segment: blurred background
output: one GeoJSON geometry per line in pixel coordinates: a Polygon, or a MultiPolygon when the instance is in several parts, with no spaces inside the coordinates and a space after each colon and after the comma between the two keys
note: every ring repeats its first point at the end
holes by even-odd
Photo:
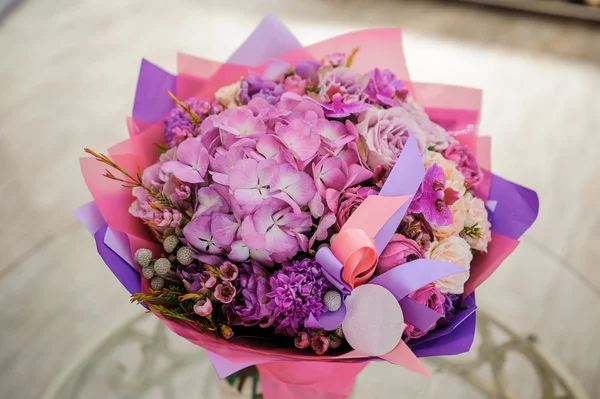
{"type": "MultiPolygon", "coordinates": [[[[484,89],[481,134],[492,136],[492,160],[494,173],[538,191],[541,201],[540,216],[518,249],[478,291],[478,303],[489,315],[505,319],[522,334],[530,334],[554,356],[552,364],[570,372],[592,399],[600,397],[600,265],[600,213],[597,206],[600,189],[600,39],[600,8],[582,3],[546,0],[473,0],[469,1],[345,0],[124,0],[112,2],[97,0],[0,0],[0,223],[0,398],[40,398],[49,385],[77,363],[99,341],[142,312],[141,307],[129,304],[129,296],[97,256],[93,240],[70,212],[91,198],[80,175],[78,161],[85,146],[102,151],[127,137],[125,118],[131,111],[140,61],[143,57],[174,73],[177,50],[224,62],[268,12],[277,15],[305,45],[354,30],[377,27],[402,27],[409,70],[414,80],[476,87],[484,89]],[[517,11],[492,4],[533,11],[517,11]]],[[[454,377],[442,375],[431,380],[385,364],[370,365],[359,379],[356,398],[422,397],[479,398],[485,395],[454,377]]],[[[535,367],[518,355],[508,360],[514,397],[531,398],[540,396],[535,367]]],[[[82,398],[121,398],[97,382],[78,396],[82,398]]],[[[121,356],[106,362],[110,375],[126,372],[121,356]]],[[[190,391],[201,379],[195,374],[176,388],[190,391]]],[[[210,366],[201,371],[212,377],[210,366]]]]}

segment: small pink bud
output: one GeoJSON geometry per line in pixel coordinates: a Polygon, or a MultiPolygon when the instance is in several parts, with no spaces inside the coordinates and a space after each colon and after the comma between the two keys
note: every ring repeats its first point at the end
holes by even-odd
{"type": "Polygon", "coordinates": [[[311,343],[309,334],[305,332],[301,332],[295,337],[294,341],[295,347],[301,349],[307,348],[311,343]]]}
{"type": "Polygon", "coordinates": [[[225,325],[221,325],[220,327],[220,331],[221,335],[224,339],[231,339],[234,335],[234,333],[231,327],[225,325]]]}
{"type": "Polygon", "coordinates": [[[216,277],[212,276],[210,276],[204,283],[204,287],[207,288],[211,288],[215,286],[217,282],[217,281],[216,277]]]}
{"type": "Polygon", "coordinates": [[[193,309],[195,313],[202,317],[204,317],[212,313],[213,308],[212,303],[209,299],[204,299],[206,300],[200,300],[195,304],[193,309]]]}
{"type": "Polygon", "coordinates": [[[311,340],[311,346],[317,355],[321,355],[325,353],[329,347],[329,342],[327,338],[323,336],[314,336],[311,340]]]}

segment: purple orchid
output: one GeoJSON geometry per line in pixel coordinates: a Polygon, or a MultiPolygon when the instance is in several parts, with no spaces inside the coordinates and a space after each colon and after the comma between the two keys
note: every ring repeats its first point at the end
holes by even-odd
{"type": "Polygon", "coordinates": [[[204,178],[208,169],[209,159],[208,151],[198,139],[194,138],[190,138],[181,143],[177,148],[177,161],[169,161],[163,164],[161,168],[163,172],[171,173],[181,181],[194,184],[204,182],[204,178]]]}
{"type": "Polygon", "coordinates": [[[342,96],[340,93],[336,93],[333,97],[331,103],[314,101],[322,106],[325,114],[329,118],[344,118],[349,116],[353,114],[356,114],[367,109],[371,108],[371,105],[360,101],[349,103],[344,103],[342,100],[342,96]]]}
{"type": "Polygon", "coordinates": [[[414,213],[422,213],[427,222],[440,226],[444,226],[452,224],[452,213],[448,205],[445,201],[445,193],[444,193],[446,181],[443,169],[436,164],[432,164],[427,170],[422,183],[415,195],[413,200],[409,208],[409,212],[414,213]]]}

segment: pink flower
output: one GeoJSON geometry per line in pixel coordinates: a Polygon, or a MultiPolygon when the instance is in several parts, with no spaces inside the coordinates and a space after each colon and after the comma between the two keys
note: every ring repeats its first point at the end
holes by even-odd
{"type": "Polygon", "coordinates": [[[354,186],[372,177],[372,172],[358,164],[352,164],[348,165],[343,159],[331,156],[324,156],[318,163],[313,165],[313,176],[319,193],[322,197],[326,197],[327,189],[332,189],[338,192],[343,190],[347,187],[354,186]]]}
{"type": "Polygon", "coordinates": [[[314,350],[317,355],[321,355],[325,353],[329,347],[329,342],[327,338],[323,336],[320,336],[316,335],[312,337],[311,342],[311,348],[314,350]]]}
{"type": "Polygon", "coordinates": [[[203,283],[203,287],[206,288],[211,288],[215,286],[217,282],[217,281],[216,277],[212,276],[209,276],[203,283]]]}
{"type": "Polygon", "coordinates": [[[379,191],[373,187],[352,187],[343,192],[339,200],[339,204],[337,208],[337,222],[336,226],[339,230],[353,213],[369,195],[378,195],[379,191]]]}
{"type": "Polygon", "coordinates": [[[298,75],[292,75],[285,78],[283,85],[283,89],[287,92],[291,92],[295,93],[299,95],[304,95],[306,92],[307,82],[298,75]]]}
{"type": "Polygon", "coordinates": [[[310,230],[312,223],[312,218],[308,212],[294,213],[291,208],[284,202],[276,200],[271,200],[258,208],[251,217],[247,217],[242,224],[242,239],[250,248],[263,249],[271,253],[274,261],[278,262],[282,262],[291,258],[301,249],[306,252],[308,245],[308,238],[302,234],[310,230]]]}
{"type": "Polygon", "coordinates": [[[314,196],[316,192],[314,181],[308,174],[297,170],[289,164],[279,165],[278,173],[274,174],[270,186],[270,191],[273,196],[286,202],[298,213],[301,207],[307,204],[314,196]]]}
{"type": "Polygon", "coordinates": [[[235,199],[245,213],[250,213],[266,199],[271,196],[269,188],[272,180],[275,176],[279,169],[277,163],[272,160],[263,160],[259,162],[252,159],[243,159],[234,164],[229,174],[228,183],[235,199]]]}
{"type": "Polygon", "coordinates": [[[212,303],[209,299],[202,299],[204,300],[199,300],[194,306],[193,308],[195,313],[200,316],[204,317],[212,313],[213,308],[212,303]]]}
{"type": "Polygon", "coordinates": [[[279,124],[275,127],[275,137],[287,150],[288,155],[287,158],[290,163],[297,161],[300,171],[316,155],[321,143],[319,135],[311,129],[309,125],[300,119],[295,119],[287,125],[279,124]]]}
{"type": "Polygon", "coordinates": [[[381,254],[376,269],[376,274],[382,274],[398,266],[411,261],[425,258],[425,256],[416,242],[400,234],[395,234],[381,254]]]}
{"type": "MultiPolygon", "coordinates": [[[[408,295],[409,298],[422,304],[439,313],[443,317],[445,313],[444,310],[444,303],[446,299],[439,289],[435,287],[433,283],[427,285],[408,295]]],[[[429,331],[436,327],[435,323],[429,328],[423,331],[418,329],[408,323],[404,331],[405,340],[414,339],[422,337],[429,331]]]]}
{"type": "Polygon", "coordinates": [[[483,174],[474,155],[467,146],[456,144],[451,144],[444,150],[443,155],[445,158],[455,162],[459,171],[464,175],[465,181],[470,187],[478,185],[483,180],[483,174]]]}
{"type": "Polygon", "coordinates": [[[195,215],[197,216],[204,215],[210,215],[217,212],[228,213],[230,208],[226,200],[217,192],[213,186],[208,187],[203,187],[198,190],[196,199],[197,203],[195,215]]]}
{"type": "Polygon", "coordinates": [[[300,349],[304,349],[310,346],[311,344],[311,340],[309,334],[306,332],[302,331],[295,337],[294,342],[295,347],[300,349]]]}
{"type": "Polygon", "coordinates": [[[221,278],[226,281],[231,281],[236,279],[238,275],[238,270],[237,266],[231,263],[226,261],[219,266],[219,270],[221,274],[221,278]]]}
{"type": "Polygon", "coordinates": [[[154,213],[154,222],[156,226],[161,227],[176,227],[180,224],[182,216],[181,212],[175,209],[165,209],[162,214],[158,213],[154,213]]]}
{"type": "Polygon", "coordinates": [[[199,183],[204,182],[205,175],[208,168],[209,160],[208,151],[200,141],[195,138],[184,140],[177,148],[177,161],[169,161],[163,164],[161,168],[163,172],[173,173],[179,180],[189,183],[199,183]]]}
{"type": "Polygon", "coordinates": [[[411,133],[415,138],[418,146],[423,153],[425,146],[425,134],[404,109],[399,107],[394,107],[387,109],[378,109],[374,108],[360,114],[356,127],[359,134],[362,138],[366,157],[365,161],[373,171],[380,165],[389,171],[395,163],[403,148],[406,141],[411,133]]]}
{"type": "Polygon", "coordinates": [[[331,102],[318,102],[315,100],[313,100],[322,106],[325,114],[329,118],[342,118],[347,117],[351,115],[356,114],[369,109],[373,106],[372,105],[359,101],[345,103],[343,100],[342,94],[336,93],[332,95],[331,102]]]}
{"type": "Polygon", "coordinates": [[[211,215],[204,215],[194,218],[183,228],[183,233],[189,245],[190,245],[197,250],[204,253],[214,255],[222,255],[224,251],[222,247],[218,245],[214,238],[210,228],[212,219],[211,215]]]}
{"type": "Polygon", "coordinates": [[[221,136],[221,143],[225,148],[229,148],[238,140],[245,138],[256,138],[264,134],[267,129],[262,119],[254,116],[253,112],[247,107],[243,106],[228,110],[217,116],[213,117],[215,127],[219,128],[221,136]]]}
{"type": "Polygon", "coordinates": [[[215,288],[214,295],[217,300],[223,303],[230,303],[234,298],[236,293],[236,289],[229,281],[225,281],[221,284],[218,284],[215,288]]]}

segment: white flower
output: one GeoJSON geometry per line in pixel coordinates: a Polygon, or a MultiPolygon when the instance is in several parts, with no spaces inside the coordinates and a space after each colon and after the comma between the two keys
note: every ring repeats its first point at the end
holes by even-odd
{"type": "Polygon", "coordinates": [[[235,108],[237,105],[236,101],[236,97],[239,92],[241,85],[241,81],[238,81],[230,85],[222,87],[215,92],[215,99],[225,108],[235,108]]]}
{"type": "Polygon", "coordinates": [[[464,285],[469,277],[470,264],[473,258],[469,244],[463,238],[456,236],[451,236],[443,240],[432,244],[427,254],[427,258],[434,260],[451,263],[466,269],[466,272],[453,275],[440,279],[434,282],[435,286],[443,293],[463,294],[464,290],[464,285]]]}
{"type": "Polygon", "coordinates": [[[446,188],[450,188],[456,191],[462,196],[465,192],[465,180],[464,176],[457,168],[454,162],[443,157],[440,153],[433,151],[426,151],[424,155],[424,164],[426,169],[434,163],[441,167],[444,171],[444,174],[446,178],[446,188]]]}
{"type": "Polygon", "coordinates": [[[435,225],[431,227],[433,227],[434,235],[437,240],[442,240],[448,237],[453,235],[458,236],[463,230],[465,223],[465,219],[467,215],[467,203],[464,196],[455,201],[450,207],[451,213],[452,211],[453,220],[451,225],[443,226],[439,226],[435,225]]]}
{"type": "Polygon", "coordinates": [[[464,223],[464,230],[462,235],[472,248],[478,251],[486,252],[488,244],[491,240],[491,224],[488,220],[488,214],[483,201],[479,198],[473,197],[469,192],[464,198],[466,213],[464,223]]]}

